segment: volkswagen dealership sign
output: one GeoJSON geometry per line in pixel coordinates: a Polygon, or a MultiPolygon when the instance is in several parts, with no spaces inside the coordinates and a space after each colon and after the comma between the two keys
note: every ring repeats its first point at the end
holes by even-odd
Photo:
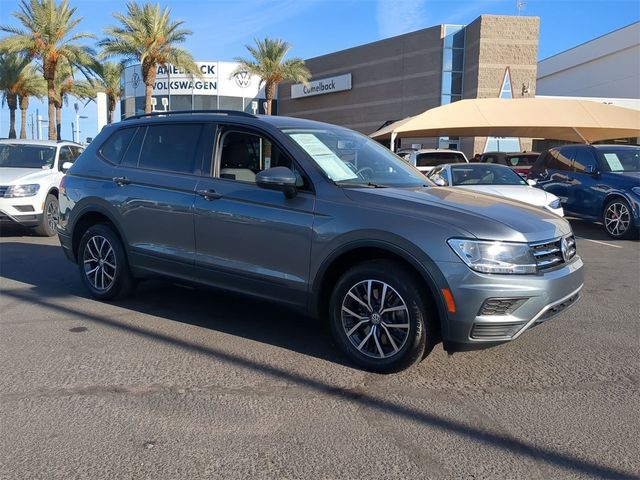
{"type": "MultiPolygon", "coordinates": [[[[192,77],[185,72],[171,65],[157,67],[157,74],[153,89],[153,96],[183,95],[206,96],[216,95],[247,98],[266,98],[259,78],[246,72],[233,73],[239,64],[233,62],[196,62],[202,77],[192,77]]],[[[140,65],[134,65],[127,67],[123,72],[124,98],[144,96],[145,85],[142,79],[140,65]]]]}
{"type": "Polygon", "coordinates": [[[351,90],[352,86],[351,81],[351,73],[338,76],[310,81],[308,85],[300,84],[295,84],[291,86],[291,98],[299,98],[331,93],[342,91],[351,90]]]}

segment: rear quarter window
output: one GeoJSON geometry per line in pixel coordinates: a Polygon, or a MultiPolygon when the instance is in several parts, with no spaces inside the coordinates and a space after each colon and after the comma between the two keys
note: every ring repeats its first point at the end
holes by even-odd
{"type": "Polygon", "coordinates": [[[426,153],[418,154],[416,158],[416,166],[421,167],[430,167],[448,163],[466,163],[464,156],[460,153],[448,152],[430,152],[426,153]]]}
{"type": "Polygon", "coordinates": [[[106,160],[114,164],[119,164],[127,148],[137,129],[138,128],[124,128],[118,130],[109,137],[100,148],[99,153],[106,160]]]}

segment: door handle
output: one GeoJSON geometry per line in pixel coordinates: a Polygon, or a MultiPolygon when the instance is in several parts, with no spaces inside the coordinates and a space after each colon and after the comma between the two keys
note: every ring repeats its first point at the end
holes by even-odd
{"type": "Polygon", "coordinates": [[[211,189],[207,189],[209,190],[197,190],[196,193],[201,196],[206,200],[213,200],[221,198],[223,195],[211,189]]]}
{"type": "Polygon", "coordinates": [[[113,182],[114,182],[120,186],[127,185],[131,183],[129,179],[128,178],[123,176],[118,176],[120,177],[113,177],[113,182]]]}

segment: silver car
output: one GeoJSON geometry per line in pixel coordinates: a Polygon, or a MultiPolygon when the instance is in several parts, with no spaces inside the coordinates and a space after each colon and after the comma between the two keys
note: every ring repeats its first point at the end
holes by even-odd
{"type": "Polygon", "coordinates": [[[328,322],[338,344],[354,363],[376,372],[399,371],[421,360],[441,340],[448,352],[508,342],[575,303],[583,284],[583,267],[569,223],[552,213],[505,199],[435,185],[380,144],[348,129],[302,119],[255,116],[238,112],[213,111],[208,113],[177,113],[141,116],[106,127],[72,166],[60,186],[59,239],[68,258],[76,264],[83,282],[93,296],[106,301],[132,292],[137,279],[158,276],[225,289],[278,302],[328,322]]]}

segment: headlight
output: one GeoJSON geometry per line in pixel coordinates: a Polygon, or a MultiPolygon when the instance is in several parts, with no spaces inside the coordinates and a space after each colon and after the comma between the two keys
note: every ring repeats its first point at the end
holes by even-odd
{"type": "Polygon", "coordinates": [[[548,207],[552,209],[557,209],[561,207],[561,203],[559,199],[556,199],[549,203],[548,207]]]}
{"type": "Polygon", "coordinates": [[[633,192],[638,195],[640,196],[640,186],[638,187],[634,187],[632,188],[632,192],[633,192]]]}
{"type": "Polygon", "coordinates": [[[25,185],[17,185],[9,186],[4,195],[4,197],[10,198],[23,197],[27,197],[36,195],[40,188],[39,184],[27,184],[25,185]]]}
{"type": "Polygon", "coordinates": [[[447,242],[453,250],[471,269],[483,273],[518,274],[531,274],[537,271],[536,262],[528,244],[522,243],[480,241],[464,239],[451,239],[447,242]]]}

